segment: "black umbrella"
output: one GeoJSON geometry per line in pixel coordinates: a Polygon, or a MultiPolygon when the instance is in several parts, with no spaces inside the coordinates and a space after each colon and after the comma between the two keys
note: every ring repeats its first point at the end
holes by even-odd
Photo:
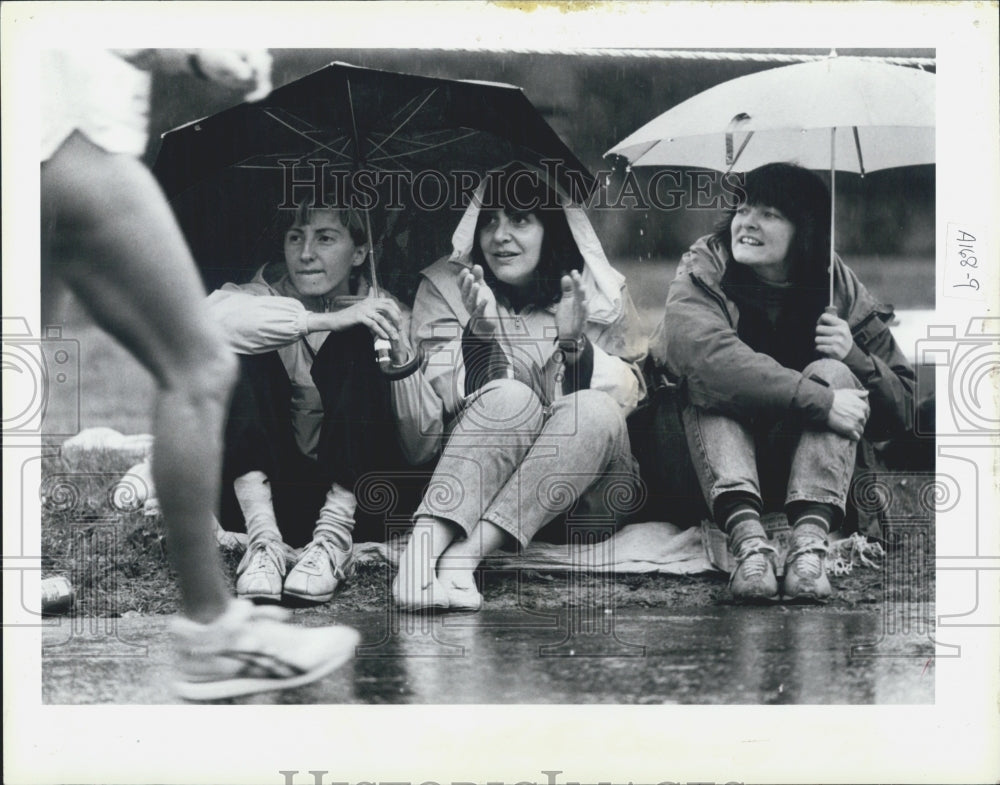
{"type": "Polygon", "coordinates": [[[167,132],[153,169],[173,206],[207,284],[212,287],[274,259],[280,247],[277,215],[303,198],[364,208],[369,223],[371,278],[377,288],[376,265],[383,285],[406,301],[413,297],[419,270],[449,250],[447,241],[480,175],[516,160],[543,169],[563,190],[583,201],[598,184],[517,86],[424,77],[334,63],[276,90],[259,102],[242,104],[167,132]]]}

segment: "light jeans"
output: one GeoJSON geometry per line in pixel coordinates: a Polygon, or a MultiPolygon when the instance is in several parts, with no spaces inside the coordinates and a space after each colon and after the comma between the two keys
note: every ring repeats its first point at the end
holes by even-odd
{"type": "MultiPolygon", "coordinates": [[[[748,423],[687,404],[681,412],[691,457],[705,498],[712,511],[717,498],[726,492],[740,491],[753,494],[762,499],[765,511],[772,511],[797,501],[821,502],[833,505],[843,514],[856,456],[856,443],[822,426],[812,425],[798,426],[789,420],[756,420],[748,423]]],[[[830,359],[814,361],[804,369],[803,374],[834,389],[862,389],[861,385],[844,363],[830,359]]]]}
{"type": "Polygon", "coordinates": [[[626,506],[637,496],[638,475],[620,405],[604,392],[587,389],[565,396],[546,408],[528,386],[516,380],[497,380],[486,384],[467,402],[451,434],[415,516],[430,515],[455,523],[469,535],[481,521],[488,521],[510,534],[524,547],[547,522],[570,510],[590,490],[599,490],[605,508],[614,508],[619,501],[626,506]]]}

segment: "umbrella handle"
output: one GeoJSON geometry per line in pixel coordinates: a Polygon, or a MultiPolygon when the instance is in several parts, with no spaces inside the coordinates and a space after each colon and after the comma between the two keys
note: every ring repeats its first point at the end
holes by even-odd
{"type": "Polygon", "coordinates": [[[387,340],[378,337],[374,342],[374,348],[376,356],[376,360],[380,367],[384,368],[390,364],[390,355],[391,343],[387,340]]]}
{"type": "Polygon", "coordinates": [[[832,305],[828,305],[824,310],[824,313],[839,317],[838,311],[836,307],[832,305]]]}
{"type": "Polygon", "coordinates": [[[406,378],[416,371],[422,363],[423,355],[419,346],[415,351],[413,357],[407,362],[400,366],[393,365],[389,362],[388,351],[386,351],[386,362],[382,362],[381,357],[378,358],[380,370],[384,376],[390,380],[396,380],[406,378]]]}

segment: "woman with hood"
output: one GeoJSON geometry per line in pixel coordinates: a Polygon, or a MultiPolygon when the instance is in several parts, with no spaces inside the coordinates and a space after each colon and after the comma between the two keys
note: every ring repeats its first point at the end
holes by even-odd
{"type": "Polygon", "coordinates": [[[567,511],[601,479],[633,485],[637,477],[624,419],[646,394],[640,368],[648,347],[622,276],[611,268],[586,216],[579,207],[562,205],[537,172],[512,165],[483,180],[453,237],[454,254],[425,269],[413,310],[413,335],[424,356],[424,374],[442,402],[444,448],[432,480],[414,516],[414,526],[393,587],[394,600],[402,609],[446,608],[477,611],[482,602],[473,574],[485,555],[507,544],[526,545],[544,525],[567,511]]]}
{"type": "Polygon", "coordinates": [[[762,512],[785,508],[792,530],[781,593],[788,600],[822,600],[832,593],[824,567],[828,533],[843,520],[859,441],[885,440],[907,431],[912,421],[914,375],[886,325],[892,311],[879,305],[841,259],[834,257],[835,306],[827,308],[830,235],[830,194],[819,176],[793,164],[768,164],[745,174],[740,203],[713,234],[699,239],[683,257],[668,294],[664,316],[651,341],[652,358],[681,389],[682,419],[690,454],[703,493],[717,525],[726,533],[735,564],[729,585],[737,600],[768,601],[779,598],[773,553],[760,522],[762,512]]]}
{"type": "Polygon", "coordinates": [[[240,359],[240,378],[233,397],[224,441],[222,526],[248,532],[248,549],[237,569],[236,594],[255,601],[278,602],[285,597],[300,602],[327,602],[352,570],[356,502],[353,486],[367,472],[429,461],[438,446],[420,432],[420,421],[439,417],[440,403],[419,372],[419,361],[409,344],[407,315],[400,304],[389,296],[373,297],[363,273],[368,241],[362,217],[355,211],[302,205],[292,214],[283,238],[284,261],[263,266],[248,284],[227,284],[208,297],[209,312],[240,359]],[[391,342],[391,359],[399,369],[389,381],[376,366],[373,337],[391,342]]]}

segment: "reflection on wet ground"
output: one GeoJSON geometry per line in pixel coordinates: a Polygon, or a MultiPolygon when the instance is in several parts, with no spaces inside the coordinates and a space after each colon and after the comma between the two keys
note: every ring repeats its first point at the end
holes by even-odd
{"type": "MultiPolygon", "coordinates": [[[[354,661],[321,683],[282,693],[268,693],[236,702],[302,704],[371,703],[465,704],[483,703],[748,704],[870,704],[933,703],[934,677],[930,614],[892,620],[878,612],[790,606],[756,607],[715,606],[690,612],[629,608],[598,614],[588,609],[543,612],[503,611],[428,616],[400,614],[396,612],[336,614],[336,620],[357,627],[364,639],[354,661]]],[[[48,703],[173,703],[164,678],[169,660],[165,618],[120,620],[111,643],[55,627],[43,632],[43,700],[48,703]]],[[[296,614],[305,624],[325,623],[330,617],[308,612],[296,614]]]]}

